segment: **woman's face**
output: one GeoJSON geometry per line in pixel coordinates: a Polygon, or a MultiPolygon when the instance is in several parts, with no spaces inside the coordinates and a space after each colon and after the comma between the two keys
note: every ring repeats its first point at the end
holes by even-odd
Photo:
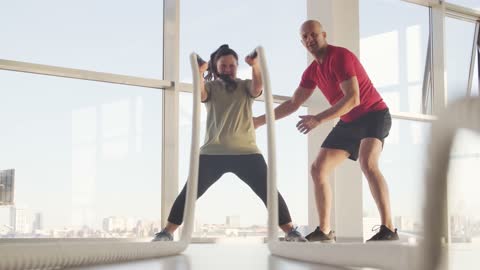
{"type": "Polygon", "coordinates": [[[237,78],[236,77],[237,69],[238,65],[237,61],[233,55],[224,55],[226,56],[222,56],[218,59],[216,64],[218,73],[222,75],[228,75],[233,79],[237,78]]]}

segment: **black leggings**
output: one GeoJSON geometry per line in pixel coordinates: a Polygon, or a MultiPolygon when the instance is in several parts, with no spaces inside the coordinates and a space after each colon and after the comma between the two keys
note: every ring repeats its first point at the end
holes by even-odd
{"type": "MultiPolygon", "coordinates": [[[[266,206],[267,192],[267,166],[262,154],[250,154],[248,155],[200,155],[199,163],[198,190],[197,198],[201,197],[206,191],[212,185],[224,174],[230,172],[235,174],[251,188],[263,202],[266,206]]],[[[168,218],[169,223],[180,225],[183,220],[186,192],[186,183],[181,192],[177,197],[173,205],[168,218]]],[[[279,218],[279,224],[283,225],[291,222],[291,217],[287,206],[282,196],[278,192],[279,218]]]]}

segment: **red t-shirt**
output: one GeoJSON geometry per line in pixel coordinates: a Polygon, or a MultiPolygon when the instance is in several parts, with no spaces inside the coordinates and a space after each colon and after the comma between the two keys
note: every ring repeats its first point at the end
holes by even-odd
{"type": "Polygon", "coordinates": [[[340,87],[340,83],[351,78],[351,77],[356,76],[359,84],[360,104],[344,115],[339,118],[345,122],[350,122],[364,115],[369,112],[384,110],[387,106],[371,82],[366,72],[358,59],[352,52],[344,48],[328,45],[326,55],[322,63],[315,60],[310,65],[304,72],[301,79],[300,86],[304,88],[314,89],[317,85],[332,106],[336,104],[344,95],[340,87]]]}

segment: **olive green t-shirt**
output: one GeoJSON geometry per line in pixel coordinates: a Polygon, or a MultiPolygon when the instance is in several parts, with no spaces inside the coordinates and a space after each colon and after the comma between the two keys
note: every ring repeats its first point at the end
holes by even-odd
{"type": "Polygon", "coordinates": [[[211,155],[240,155],[261,153],[256,144],[256,140],[255,131],[252,118],[252,104],[254,99],[250,94],[252,80],[246,80],[236,79],[237,87],[234,91],[227,91],[224,82],[220,80],[210,81],[205,83],[205,88],[208,94],[208,98],[205,102],[207,113],[207,123],[205,141],[200,150],[200,154],[211,155]]]}

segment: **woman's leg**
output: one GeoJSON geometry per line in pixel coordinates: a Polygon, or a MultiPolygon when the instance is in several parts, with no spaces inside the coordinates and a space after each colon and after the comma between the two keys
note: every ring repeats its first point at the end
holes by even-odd
{"type": "MultiPolygon", "coordinates": [[[[201,197],[205,193],[207,189],[215,183],[225,172],[225,167],[222,156],[212,155],[200,155],[199,165],[198,182],[198,188],[197,199],[201,197]]],[[[182,224],[185,205],[186,193],[187,184],[185,184],[182,190],[176,199],[172,207],[168,218],[168,222],[165,228],[169,233],[172,233],[182,224]]]]}
{"type": "MultiPolygon", "coordinates": [[[[262,154],[253,154],[251,155],[238,155],[235,163],[235,167],[232,171],[253,190],[266,206],[267,204],[267,166],[262,154]]],[[[286,233],[290,232],[293,228],[289,211],[285,201],[279,192],[278,194],[279,220],[280,228],[286,233]]]]}

